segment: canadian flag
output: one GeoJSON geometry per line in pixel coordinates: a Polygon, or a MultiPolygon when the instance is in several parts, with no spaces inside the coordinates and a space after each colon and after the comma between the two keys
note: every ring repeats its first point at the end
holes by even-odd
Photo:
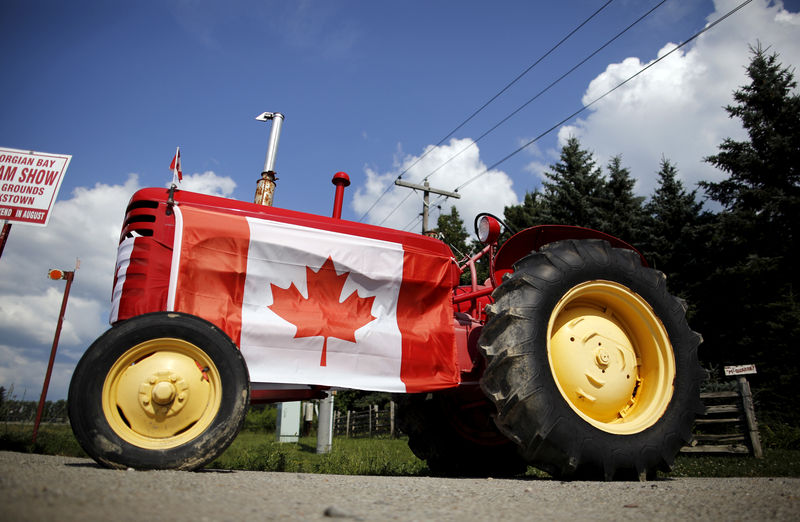
{"type": "Polygon", "coordinates": [[[183,205],[176,207],[176,231],[167,304],[167,309],[195,314],[219,325],[241,348],[253,383],[309,384],[397,392],[410,392],[450,387],[458,384],[452,303],[451,258],[440,254],[411,248],[401,243],[341,233],[291,223],[221,213],[183,205]]]}
{"type": "Polygon", "coordinates": [[[176,177],[180,181],[182,181],[182,174],[180,154],[180,149],[181,148],[177,147],[175,155],[172,160],[170,168],[173,172],[173,176],[176,177]]]}

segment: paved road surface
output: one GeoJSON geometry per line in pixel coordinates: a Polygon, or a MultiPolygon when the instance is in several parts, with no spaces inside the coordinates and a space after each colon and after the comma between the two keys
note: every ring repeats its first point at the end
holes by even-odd
{"type": "Polygon", "coordinates": [[[458,521],[568,520],[572,521],[667,520],[800,520],[800,478],[669,479],[643,483],[562,482],[553,480],[445,479],[426,477],[383,477],[320,475],[291,473],[205,471],[201,472],[145,471],[117,471],[100,468],[92,460],[0,452],[0,521],[157,521],[195,521],[341,520],[458,521]]]}

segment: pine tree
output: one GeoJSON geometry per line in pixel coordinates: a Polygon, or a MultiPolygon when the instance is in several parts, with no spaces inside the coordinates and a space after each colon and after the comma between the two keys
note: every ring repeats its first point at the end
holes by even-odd
{"type": "Polygon", "coordinates": [[[759,46],[751,51],[754,55],[746,71],[752,82],[734,93],[736,105],[725,107],[729,115],[740,119],[749,137],[748,141],[723,140],[718,154],[705,158],[708,162],[730,175],[727,179],[716,183],[702,183],[707,195],[724,207],[726,238],[738,246],[738,253],[754,254],[760,257],[785,257],[797,254],[798,215],[800,211],[800,95],[793,92],[797,86],[791,71],[779,65],[777,54],[767,55],[766,51],[759,46]]]}
{"type": "Polygon", "coordinates": [[[504,210],[504,215],[505,221],[509,226],[518,231],[530,227],[545,224],[549,224],[544,220],[545,209],[541,192],[527,192],[522,203],[519,205],[506,206],[504,210]]]}
{"type": "Polygon", "coordinates": [[[723,206],[712,250],[718,257],[715,271],[706,283],[705,323],[709,325],[712,342],[706,351],[721,362],[732,363],[755,362],[758,366],[758,384],[763,388],[762,399],[767,408],[800,426],[800,412],[789,412],[785,407],[797,398],[800,387],[800,364],[796,355],[795,339],[800,335],[800,306],[796,298],[800,273],[796,266],[798,250],[798,218],[800,211],[800,101],[792,72],[778,63],[778,57],[757,46],[747,70],[751,82],[734,93],[735,104],[725,108],[730,116],[741,120],[749,139],[745,141],[724,140],[717,154],[705,160],[730,175],[722,182],[702,184],[708,196],[723,206]]]}
{"type": "MultiPolygon", "coordinates": [[[[468,242],[469,235],[465,228],[464,223],[459,213],[454,205],[449,214],[440,214],[437,221],[437,231],[440,239],[449,245],[455,257],[460,261],[483,248],[483,245],[476,241],[468,242]]],[[[483,282],[488,276],[488,266],[484,260],[479,260],[477,265],[479,282],[483,282]]],[[[468,271],[461,274],[461,284],[469,284],[471,277],[468,271]]]]}
{"type": "Polygon", "coordinates": [[[644,237],[644,226],[643,197],[635,195],[633,190],[636,180],[631,177],[630,170],[622,166],[621,156],[617,155],[610,159],[607,167],[608,179],[604,186],[605,190],[601,197],[601,221],[600,230],[631,243],[639,243],[644,237]]]}
{"type": "Polygon", "coordinates": [[[644,208],[647,215],[644,228],[645,233],[641,246],[645,256],[653,267],[658,269],[668,275],[670,290],[675,294],[690,300],[690,305],[696,305],[701,297],[692,295],[695,282],[704,279],[708,272],[705,253],[710,234],[709,225],[713,218],[711,214],[703,211],[703,204],[697,201],[696,190],[687,192],[678,176],[677,168],[667,158],[662,158],[660,169],[657,174],[659,180],[656,189],[644,208]]]}
{"type": "Polygon", "coordinates": [[[543,218],[547,224],[559,224],[583,226],[590,228],[600,228],[602,224],[600,207],[605,189],[605,181],[601,171],[594,160],[591,152],[582,149],[577,138],[571,136],[562,148],[559,162],[551,166],[551,171],[544,173],[550,181],[543,182],[543,218]]]}

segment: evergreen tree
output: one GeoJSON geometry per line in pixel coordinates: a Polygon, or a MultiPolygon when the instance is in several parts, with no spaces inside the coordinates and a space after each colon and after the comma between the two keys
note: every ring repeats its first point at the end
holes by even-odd
{"type": "Polygon", "coordinates": [[[519,205],[506,206],[504,210],[504,220],[509,226],[518,231],[537,225],[548,224],[544,219],[545,209],[542,194],[538,192],[527,192],[522,203],[519,205]]]}
{"type": "Polygon", "coordinates": [[[545,223],[583,226],[596,229],[602,227],[601,210],[602,198],[605,192],[605,181],[590,152],[582,149],[577,138],[571,136],[562,148],[559,162],[551,166],[551,171],[544,173],[550,181],[543,182],[543,210],[542,217],[545,223]]]}
{"type": "Polygon", "coordinates": [[[464,223],[456,207],[452,206],[449,214],[440,214],[437,221],[437,231],[440,235],[440,239],[452,247],[455,257],[459,259],[470,253],[470,249],[467,243],[469,235],[465,228],[464,223]]]}
{"type": "Polygon", "coordinates": [[[644,237],[643,231],[645,218],[642,204],[645,198],[634,195],[633,188],[636,180],[631,177],[629,169],[622,167],[621,156],[617,155],[610,159],[607,167],[608,179],[604,185],[605,191],[601,198],[601,221],[600,230],[631,243],[639,243],[644,237]]]}
{"type": "Polygon", "coordinates": [[[723,206],[711,251],[718,255],[714,272],[705,284],[704,322],[710,330],[704,336],[711,341],[706,352],[721,363],[753,362],[758,365],[757,383],[762,389],[761,399],[767,408],[800,426],[800,412],[785,407],[797,399],[800,386],[800,363],[795,355],[795,340],[800,334],[800,307],[795,296],[800,282],[796,265],[798,250],[798,218],[800,211],[800,97],[794,90],[797,86],[790,69],[781,67],[776,56],[757,46],[747,70],[751,82],[734,93],[735,105],[725,107],[730,116],[741,120],[749,139],[745,141],[724,140],[717,154],[705,160],[730,175],[724,181],[702,184],[708,196],[723,206]]]}
{"type": "MultiPolygon", "coordinates": [[[[448,244],[457,260],[461,261],[466,257],[481,249],[484,246],[477,242],[468,242],[469,235],[465,228],[464,223],[459,214],[455,206],[452,206],[449,214],[440,214],[437,221],[437,231],[441,240],[448,244]]],[[[488,266],[478,263],[479,281],[480,283],[488,277],[488,266]]],[[[466,284],[470,283],[471,275],[467,272],[461,273],[461,283],[466,284]]]]}
{"type": "Polygon", "coordinates": [[[696,191],[687,192],[678,176],[677,168],[666,158],[662,158],[658,178],[658,186],[645,207],[647,218],[645,229],[646,236],[642,243],[643,252],[651,265],[667,274],[670,280],[670,288],[673,293],[687,297],[691,282],[698,279],[699,272],[704,272],[702,250],[706,248],[708,230],[706,226],[711,218],[710,214],[702,212],[703,205],[696,198],[696,191]]]}
{"type": "Polygon", "coordinates": [[[768,55],[760,46],[752,50],[754,56],[746,71],[752,83],[733,93],[737,105],[725,107],[731,118],[739,118],[749,136],[749,141],[735,141],[727,137],[720,146],[720,152],[705,160],[729,174],[729,178],[720,182],[702,184],[710,198],[721,203],[729,213],[744,213],[758,226],[772,226],[770,237],[784,237],[788,232],[794,237],[796,231],[800,192],[800,95],[793,92],[797,86],[791,71],[777,63],[777,54],[768,55]]]}

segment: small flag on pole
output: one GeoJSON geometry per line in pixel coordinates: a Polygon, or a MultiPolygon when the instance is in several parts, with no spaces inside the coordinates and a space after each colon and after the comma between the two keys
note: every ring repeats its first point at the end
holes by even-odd
{"type": "Polygon", "coordinates": [[[173,182],[175,181],[175,177],[177,177],[178,181],[182,181],[182,175],[180,153],[180,149],[181,148],[177,147],[175,155],[171,163],[170,168],[173,172],[173,182]]]}

